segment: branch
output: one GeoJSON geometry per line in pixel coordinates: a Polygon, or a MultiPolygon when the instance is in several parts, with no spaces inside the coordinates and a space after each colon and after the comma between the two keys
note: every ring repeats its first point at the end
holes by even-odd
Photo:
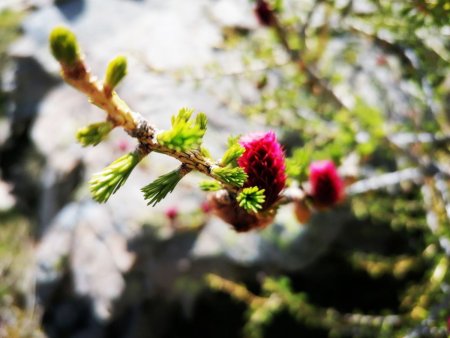
{"type": "Polygon", "coordinates": [[[116,127],[121,127],[132,137],[138,139],[140,153],[144,156],[152,152],[161,153],[172,157],[181,162],[185,172],[198,171],[222,183],[223,187],[232,192],[236,192],[237,188],[233,180],[233,174],[227,175],[227,169],[203,154],[199,144],[206,129],[206,116],[202,114],[197,115],[195,122],[189,120],[192,111],[183,108],[177,116],[172,119],[172,130],[165,131],[157,129],[154,125],[146,120],[138,113],[133,111],[119,96],[114,89],[126,73],[126,60],[122,57],[114,58],[108,67],[104,81],[99,81],[90,71],[83,58],[74,34],[65,28],[61,27],[54,29],[50,37],[50,42],[52,53],[61,65],[61,74],[65,81],[87,96],[90,102],[105,111],[107,115],[107,122],[111,124],[111,128],[104,128],[105,132],[99,134],[97,125],[82,129],[79,133],[79,138],[84,141],[83,145],[92,144],[98,144],[110,130],[116,127]]]}
{"type": "Polygon", "coordinates": [[[400,171],[384,174],[377,176],[361,180],[352,184],[352,185],[348,187],[346,191],[348,195],[355,195],[372,191],[377,190],[391,186],[396,185],[404,181],[423,181],[423,174],[421,170],[417,168],[408,168],[400,171]]]}
{"type": "Polygon", "coordinates": [[[439,236],[440,229],[439,228],[439,217],[434,209],[433,198],[433,192],[431,184],[423,184],[421,190],[423,198],[424,203],[426,208],[426,219],[428,226],[430,230],[434,235],[438,237],[439,244],[446,254],[448,256],[450,256],[450,241],[447,237],[439,236]]]}
{"type": "MultiPolygon", "coordinates": [[[[397,171],[359,180],[346,188],[346,196],[354,196],[372,191],[378,190],[399,184],[405,181],[413,181],[417,183],[422,182],[424,178],[423,172],[417,168],[409,168],[397,171]]],[[[300,187],[291,186],[283,191],[282,196],[279,201],[279,204],[286,204],[294,202],[299,202],[305,200],[307,196],[306,192],[300,187]]]]}

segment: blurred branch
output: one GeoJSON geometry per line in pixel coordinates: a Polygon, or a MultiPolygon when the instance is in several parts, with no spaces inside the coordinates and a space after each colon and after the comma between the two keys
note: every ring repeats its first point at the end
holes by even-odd
{"type": "Polygon", "coordinates": [[[367,328],[378,329],[382,327],[398,327],[402,322],[402,317],[397,315],[373,316],[375,315],[364,315],[357,313],[342,313],[332,308],[324,308],[313,304],[307,301],[304,294],[294,293],[287,284],[288,280],[284,278],[277,280],[270,278],[266,278],[262,285],[263,291],[270,295],[262,297],[255,295],[244,286],[219,276],[210,274],[207,278],[207,282],[211,288],[227,293],[232,297],[247,304],[250,309],[248,326],[255,330],[266,324],[273,314],[278,312],[286,308],[297,320],[308,323],[308,325],[336,330],[341,333],[349,333],[354,332],[355,328],[367,328]]]}
{"type": "Polygon", "coordinates": [[[324,1],[325,0],[319,0],[315,1],[311,9],[307,14],[305,22],[301,25],[300,30],[300,35],[302,38],[303,42],[305,42],[306,38],[306,32],[310,24],[314,14],[317,9],[324,1]]]}
{"type": "Polygon", "coordinates": [[[355,195],[395,185],[405,181],[416,181],[414,182],[422,181],[424,176],[421,170],[417,168],[410,168],[394,172],[380,175],[361,180],[353,184],[347,188],[347,193],[350,195],[355,195]]]}
{"type": "Polygon", "coordinates": [[[445,181],[441,174],[437,174],[435,177],[435,186],[437,190],[440,194],[443,202],[448,221],[450,221],[450,194],[448,186],[448,182],[445,181]]]}
{"type": "Polygon", "coordinates": [[[214,274],[208,274],[206,277],[206,281],[209,286],[214,289],[220,291],[225,292],[231,295],[236,299],[245,303],[248,305],[252,305],[261,306],[266,300],[265,298],[257,296],[251,292],[244,286],[235,282],[226,279],[214,274]]]}
{"type": "Polygon", "coordinates": [[[421,188],[424,204],[426,208],[426,219],[428,226],[430,230],[438,239],[440,245],[448,257],[450,255],[450,242],[449,238],[440,235],[439,217],[434,209],[435,207],[433,200],[433,192],[432,187],[428,184],[423,184],[421,188]]]}
{"type": "Polygon", "coordinates": [[[450,135],[447,134],[443,135],[437,135],[429,133],[408,133],[397,133],[390,136],[390,140],[398,146],[403,147],[412,144],[420,143],[423,144],[429,144],[438,147],[442,147],[450,145],[450,135]]]}
{"type": "Polygon", "coordinates": [[[424,72],[420,65],[420,60],[411,48],[407,48],[382,38],[375,34],[368,33],[354,26],[350,26],[350,31],[367,38],[373,41],[373,43],[387,53],[395,55],[399,59],[402,66],[408,70],[409,78],[412,74],[416,75],[421,87],[426,100],[427,108],[434,118],[436,118],[438,114],[437,108],[433,98],[433,92],[430,84],[426,77],[424,72]]]}
{"type": "MultiPolygon", "coordinates": [[[[360,180],[347,187],[346,192],[347,196],[353,196],[377,190],[400,184],[402,182],[409,181],[413,181],[416,183],[422,182],[424,178],[423,172],[417,168],[408,168],[398,171],[384,174],[360,180]]],[[[306,198],[306,193],[302,188],[291,186],[283,192],[282,198],[279,203],[281,204],[285,204],[302,200],[306,198]]]]}
{"type": "Polygon", "coordinates": [[[276,15],[274,13],[274,18],[273,27],[282,45],[292,62],[297,64],[299,71],[304,73],[307,77],[309,82],[316,86],[320,89],[324,96],[328,98],[332,102],[339,108],[347,108],[340,98],[336,95],[330,85],[323,79],[318,75],[316,70],[312,66],[307,64],[301,55],[300,51],[292,48],[291,47],[288,40],[288,32],[285,28],[281,23],[276,15]]]}

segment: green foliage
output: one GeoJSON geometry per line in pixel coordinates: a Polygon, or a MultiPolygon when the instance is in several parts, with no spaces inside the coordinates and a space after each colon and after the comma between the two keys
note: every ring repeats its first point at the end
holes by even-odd
{"type": "Polygon", "coordinates": [[[301,182],[306,181],[308,177],[308,167],[311,161],[312,156],[313,152],[311,147],[306,146],[301,148],[296,149],[291,157],[286,159],[286,172],[288,176],[301,182]]]}
{"type": "Polygon", "coordinates": [[[119,83],[127,74],[127,59],[123,56],[118,56],[109,62],[106,72],[104,83],[110,90],[114,89],[119,83]]]}
{"type": "Polygon", "coordinates": [[[0,336],[11,338],[44,338],[45,336],[40,327],[40,316],[36,316],[36,308],[29,306],[28,302],[23,301],[27,299],[33,299],[35,290],[34,281],[29,278],[29,273],[35,269],[34,261],[33,239],[30,231],[31,223],[24,217],[19,215],[14,209],[8,212],[0,211],[0,318],[2,318],[2,322],[0,326],[0,336]]]}
{"type": "Polygon", "coordinates": [[[49,39],[50,45],[50,49],[54,57],[61,63],[69,66],[74,64],[80,57],[80,50],[77,41],[76,37],[67,27],[60,26],[53,29],[50,35],[49,39]]]}
{"type": "Polygon", "coordinates": [[[256,186],[254,187],[244,188],[237,197],[237,201],[240,207],[244,208],[247,212],[251,212],[256,213],[261,209],[265,200],[264,189],[260,189],[256,186]]]}
{"type": "Polygon", "coordinates": [[[395,196],[383,191],[374,192],[361,195],[351,200],[351,205],[353,213],[357,218],[377,224],[389,224],[393,230],[398,231],[404,229],[411,232],[419,230],[423,230],[427,229],[426,215],[426,211],[420,196],[420,188],[416,187],[406,196],[395,196]]]}
{"type": "Polygon", "coordinates": [[[76,138],[81,145],[85,147],[90,145],[94,146],[98,144],[104,140],[108,135],[114,126],[110,121],[106,121],[104,122],[100,122],[92,124],[78,130],[76,134],[76,138]]]}
{"type": "Polygon", "coordinates": [[[171,193],[174,189],[183,176],[179,168],[161,176],[151,183],[141,189],[144,194],[144,198],[148,201],[147,205],[151,205],[154,206],[167,196],[167,194],[171,193]]]}
{"type": "Polygon", "coordinates": [[[243,328],[243,332],[245,337],[252,338],[261,338],[265,336],[265,330],[272,321],[276,314],[278,314],[282,309],[279,299],[273,297],[272,299],[251,308],[249,312],[248,319],[243,328]]]}
{"type": "Polygon", "coordinates": [[[357,98],[357,99],[352,111],[354,115],[358,120],[360,124],[362,129],[368,131],[372,135],[377,138],[382,138],[385,134],[383,129],[384,123],[384,119],[382,114],[380,110],[372,106],[367,105],[361,98],[357,98]]]}
{"type": "Polygon", "coordinates": [[[199,187],[204,191],[217,191],[223,188],[220,182],[212,180],[206,180],[208,181],[204,181],[200,182],[199,187]]]}
{"type": "Polygon", "coordinates": [[[218,179],[219,179],[228,184],[232,185],[236,187],[242,187],[245,182],[247,179],[247,175],[244,170],[240,167],[234,167],[236,168],[228,167],[217,167],[212,170],[214,175],[218,177],[218,179]]]}
{"type": "Polygon", "coordinates": [[[172,129],[159,133],[157,136],[159,143],[172,149],[179,151],[188,151],[197,148],[201,146],[202,139],[206,131],[207,120],[206,115],[202,113],[198,114],[195,121],[190,120],[193,110],[185,108],[181,108],[177,115],[172,117],[172,129]]]}
{"type": "Polygon", "coordinates": [[[357,252],[352,254],[349,260],[355,268],[362,269],[375,278],[390,274],[394,276],[396,279],[400,279],[404,278],[406,274],[412,271],[420,271],[423,269],[424,261],[422,256],[417,257],[404,255],[397,257],[391,257],[374,254],[369,254],[362,252],[357,252]]]}
{"type": "Polygon", "coordinates": [[[282,12],[283,8],[283,2],[285,1],[281,0],[274,0],[273,3],[273,10],[276,12],[282,12]]]}
{"type": "Polygon", "coordinates": [[[125,183],[132,171],[142,158],[142,154],[137,151],[135,151],[119,158],[113,162],[101,172],[94,174],[90,182],[90,188],[93,199],[100,203],[106,202],[110,197],[113,194],[125,183]]]}

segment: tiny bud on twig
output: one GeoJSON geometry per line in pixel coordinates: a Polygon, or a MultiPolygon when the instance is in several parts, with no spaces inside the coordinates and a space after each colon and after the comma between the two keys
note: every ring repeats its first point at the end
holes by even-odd
{"type": "Polygon", "coordinates": [[[104,90],[110,93],[119,83],[123,79],[127,73],[127,59],[123,56],[118,56],[109,62],[105,75],[104,86],[104,90]]]}
{"type": "Polygon", "coordinates": [[[65,27],[60,26],[53,29],[51,33],[49,38],[50,42],[50,48],[53,55],[59,62],[65,66],[71,66],[75,64],[80,58],[80,50],[77,41],[76,37],[70,30],[65,27]]]}

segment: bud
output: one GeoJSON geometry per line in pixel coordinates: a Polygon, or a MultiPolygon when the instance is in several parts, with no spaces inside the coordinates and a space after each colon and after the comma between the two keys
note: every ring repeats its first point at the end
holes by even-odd
{"type": "Polygon", "coordinates": [[[301,224],[307,224],[311,216],[311,211],[307,204],[303,201],[299,201],[294,203],[294,212],[297,219],[301,224]]]}
{"type": "Polygon", "coordinates": [[[112,123],[108,121],[104,121],[106,122],[101,122],[92,124],[78,130],[76,136],[77,139],[80,144],[85,147],[90,145],[94,146],[98,144],[103,141],[114,127],[112,123]]]}
{"type": "Polygon", "coordinates": [[[49,38],[50,46],[51,51],[54,57],[62,64],[67,66],[71,66],[75,64],[80,58],[80,52],[76,37],[70,30],[65,27],[60,26],[53,29],[51,33],[49,38]]]}
{"type": "Polygon", "coordinates": [[[270,131],[266,133],[256,133],[245,136],[240,139],[240,144],[245,148],[245,152],[238,160],[238,165],[244,169],[248,177],[243,187],[257,187],[264,190],[265,200],[260,211],[268,210],[278,199],[280,193],[285,186],[286,181],[285,166],[285,157],[281,146],[278,142],[274,132],[270,131]]]}
{"type": "Polygon", "coordinates": [[[209,214],[212,210],[212,208],[210,202],[207,201],[203,201],[200,206],[201,211],[205,214],[209,214]]]}
{"type": "Polygon", "coordinates": [[[178,209],[175,207],[170,207],[172,208],[168,208],[165,212],[165,215],[168,219],[172,221],[176,219],[178,216],[178,209]]]}
{"type": "Polygon", "coordinates": [[[117,144],[117,147],[119,151],[123,152],[127,151],[130,147],[128,140],[124,139],[120,140],[119,140],[117,144]]]}
{"type": "Polygon", "coordinates": [[[105,76],[104,84],[104,88],[109,91],[113,90],[124,77],[127,73],[127,59],[123,56],[118,56],[109,62],[105,76]]]}
{"type": "Polygon", "coordinates": [[[322,161],[317,161],[310,164],[309,171],[310,171],[309,180],[311,187],[311,195],[314,206],[319,209],[330,207],[341,201],[344,197],[344,183],[339,175],[333,162],[326,160],[322,161]]]}
{"type": "Polygon", "coordinates": [[[267,27],[272,26],[275,22],[275,15],[273,10],[267,2],[268,1],[262,0],[257,0],[256,7],[254,8],[254,12],[260,24],[267,27]]]}

